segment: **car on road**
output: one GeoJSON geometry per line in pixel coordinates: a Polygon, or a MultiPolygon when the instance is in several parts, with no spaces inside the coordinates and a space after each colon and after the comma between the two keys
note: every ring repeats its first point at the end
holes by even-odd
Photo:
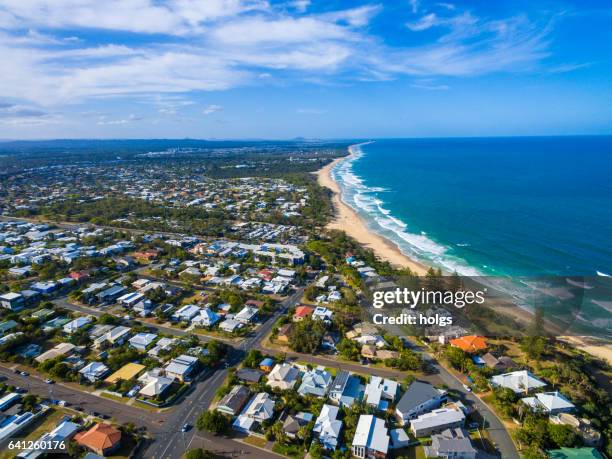
{"type": "Polygon", "coordinates": [[[20,375],[25,377],[29,376],[29,373],[25,371],[21,371],[20,374],[20,375]]]}
{"type": "Polygon", "coordinates": [[[472,390],[468,385],[464,384],[463,383],[463,387],[467,392],[471,392],[472,390]]]}
{"type": "Polygon", "coordinates": [[[181,431],[182,432],[186,432],[190,430],[191,426],[187,423],[186,423],[182,426],[181,431]]]}
{"type": "Polygon", "coordinates": [[[52,379],[48,378],[43,381],[47,384],[54,384],[55,381],[52,379]]]}

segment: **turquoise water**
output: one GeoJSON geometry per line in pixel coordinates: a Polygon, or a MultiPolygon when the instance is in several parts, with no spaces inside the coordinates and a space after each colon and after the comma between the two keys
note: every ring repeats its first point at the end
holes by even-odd
{"type": "Polygon", "coordinates": [[[543,275],[578,275],[593,276],[612,273],[612,136],[596,137],[558,137],[379,140],[356,147],[353,157],[340,163],[332,172],[343,192],[343,200],[361,215],[371,229],[396,243],[404,253],[436,266],[465,275],[524,276],[543,275]]]}

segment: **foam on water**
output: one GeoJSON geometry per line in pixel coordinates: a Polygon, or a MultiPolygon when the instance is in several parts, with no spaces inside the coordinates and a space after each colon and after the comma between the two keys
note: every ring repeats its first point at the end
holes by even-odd
{"type": "Polygon", "coordinates": [[[405,255],[419,259],[428,264],[432,264],[450,272],[455,272],[467,276],[478,276],[482,274],[479,270],[468,265],[465,261],[449,253],[450,247],[440,244],[428,237],[424,231],[418,234],[408,231],[408,224],[397,217],[392,215],[390,210],[384,207],[385,203],[377,194],[388,190],[381,187],[368,187],[360,177],[353,171],[353,163],[363,156],[362,144],[350,146],[351,156],[337,165],[332,171],[332,176],[339,185],[342,191],[342,200],[356,211],[365,221],[369,229],[395,243],[405,255]]]}

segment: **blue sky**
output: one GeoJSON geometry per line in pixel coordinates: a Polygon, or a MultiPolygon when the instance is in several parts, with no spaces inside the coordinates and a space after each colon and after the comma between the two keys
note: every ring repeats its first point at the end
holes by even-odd
{"type": "Polygon", "coordinates": [[[612,134],[612,3],[603,1],[521,1],[448,1],[406,0],[383,1],[147,0],[0,0],[0,55],[4,64],[0,76],[0,139],[98,137],[142,138],[155,137],[233,138],[290,138],[298,136],[318,138],[583,134],[612,134]]]}

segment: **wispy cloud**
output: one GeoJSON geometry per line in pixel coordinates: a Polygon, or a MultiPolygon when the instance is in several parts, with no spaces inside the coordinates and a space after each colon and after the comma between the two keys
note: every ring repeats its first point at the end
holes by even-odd
{"type": "Polygon", "coordinates": [[[203,113],[205,115],[209,115],[220,111],[224,108],[223,107],[219,105],[211,104],[204,108],[203,113]]]}
{"type": "Polygon", "coordinates": [[[143,120],[143,118],[134,114],[130,114],[127,118],[119,119],[108,119],[106,115],[100,116],[97,123],[99,126],[114,125],[124,125],[143,120]]]}
{"type": "MultiPolygon", "coordinates": [[[[315,12],[308,1],[273,3],[263,0],[107,0],[68,0],[53,2],[46,0],[0,0],[0,53],[7,64],[0,73],[0,97],[11,97],[50,109],[87,100],[158,95],[160,99],[154,104],[159,115],[176,115],[185,107],[184,102],[161,98],[199,91],[219,91],[246,85],[259,85],[265,81],[289,83],[293,80],[326,83],[337,78],[362,81],[394,79],[407,75],[422,79],[444,76],[469,76],[501,71],[512,72],[534,68],[549,55],[550,23],[522,16],[490,19],[445,3],[434,4],[433,10],[415,0],[409,2],[406,7],[416,16],[404,29],[407,35],[435,29],[438,36],[427,44],[392,46],[385,43],[385,37],[374,35],[370,25],[385,8],[375,1],[358,7],[315,12]],[[96,30],[97,36],[105,38],[98,43],[78,38],[84,30],[96,30]],[[121,31],[136,39],[122,41],[108,31],[121,31]]],[[[127,117],[101,121],[107,123],[131,122],[127,117]]]]}

